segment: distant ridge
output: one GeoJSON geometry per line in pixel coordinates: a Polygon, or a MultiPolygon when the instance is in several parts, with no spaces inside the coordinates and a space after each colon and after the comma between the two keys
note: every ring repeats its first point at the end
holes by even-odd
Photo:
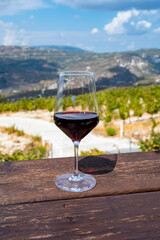
{"type": "Polygon", "coordinates": [[[46,49],[53,49],[65,51],[69,51],[80,52],[86,52],[86,51],[80,48],[73,47],[69,46],[65,46],[53,45],[41,45],[39,46],[34,46],[35,48],[46,49]]]}
{"type": "Polygon", "coordinates": [[[58,78],[61,71],[93,71],[95,74],[96,86],[98,90],[109,88],[134,86],[143,85],[160,84],[160,49],[142,49],[134,51],[109,53],[96,53],[82,50],[82,49],[66,46],[43,45],[35,47],[23,46],[24,47],[16,46],[0,46],[0,94],[20,94],[21,92],[36,91],[46,90],[47,95],[49,90],[56,90],[58,78]]]}

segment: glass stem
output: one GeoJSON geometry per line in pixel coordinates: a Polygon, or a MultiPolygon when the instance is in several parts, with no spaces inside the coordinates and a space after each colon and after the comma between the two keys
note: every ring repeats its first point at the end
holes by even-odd
{"type": "Polygon", "coordinates": [[[75,160],[75,165],[74,172],[74,176],[78,176],[78,155],[79,141],[74,141],[73,144],[74,144],[74,148],[75,160]]]}

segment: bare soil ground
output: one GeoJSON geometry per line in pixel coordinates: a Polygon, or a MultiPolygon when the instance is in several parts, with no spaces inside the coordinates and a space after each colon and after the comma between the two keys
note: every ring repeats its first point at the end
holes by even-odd
{"type": "MultiPolygon", "coordinates": [[[[40,137],[39,140],[34,140],[34,137],[30,135],[26,134],[21,135],[23,136],[18,136],[16,132],[9,134],[6,127],[4,127],[0,126],[0,152],[3,154],[7,154],[11,155],[16,151],[21,151],[24,153],[22,154],[27,154],[28,150],[32,148],[33,147],[37,147],[41,145],[42,145],[42,141],[40,137]]],[[[45,144],[47,152],[49,152],[50,151],[50,147],[46,142],[45,144]]]]}
{"type": "Polygon", "coordinates": [[[16,151],[24,151],[27,146],[33,141],[27,137],[18,136],[15,134],[8,134],[5,129],[5,127],[0,127],[0,152],[4,154],[12,154],[16,151]]]}
{"type": "MultiPolygon", "coordinates": [[[[160,117],[157,116],[148,116],[148,118],[145,117],[135,120],[132,123],[132,119],[129,120],[124,122],[123,125],[123,137],[130,139],[132,139],[136,141],[143,140],[147,139],[150,136],[153,124],[152,119],[152,117],[155,119],[157,125],[155,129],[156,132],[160,131],[160,117]]],[[[109,127],[115,128],[116,129],[116,133],[115,137],[120,137],[120,132],[122,121],[123,120],[117,120],[119,121],[114,121],[105,126],[104,122],[100,122],[100,124],[92,131],[96,134],[101,135],[107,137],[106,129],[109,127]]]]}

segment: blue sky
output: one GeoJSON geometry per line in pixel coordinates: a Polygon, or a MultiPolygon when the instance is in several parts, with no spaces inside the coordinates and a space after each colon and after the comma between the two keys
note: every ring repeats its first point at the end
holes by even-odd
{"type": "Polygon", "coordinates": [[[87,0],[4,0],[0,0],[0,45],[27,45],[31,46],[42,45],[64,45],[82,48],[85,50],[97,52],[109,52],[135,50],[142,48],[160,48],[160,0],[87,0]]]}

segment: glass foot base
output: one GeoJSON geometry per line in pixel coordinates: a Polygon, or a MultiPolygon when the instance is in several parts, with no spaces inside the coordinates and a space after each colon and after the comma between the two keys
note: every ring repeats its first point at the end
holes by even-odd
{"type": "Polygon", "coordinates": [[[96,184],[96,179],[92,176],[88,174],[78,174],[78,176],[74,176],[73,174],[64,174],[56,178],[55,183],[57,187],[65,191],[74,192],[80,192],[87,191],[93,188],[96,184]]]}

